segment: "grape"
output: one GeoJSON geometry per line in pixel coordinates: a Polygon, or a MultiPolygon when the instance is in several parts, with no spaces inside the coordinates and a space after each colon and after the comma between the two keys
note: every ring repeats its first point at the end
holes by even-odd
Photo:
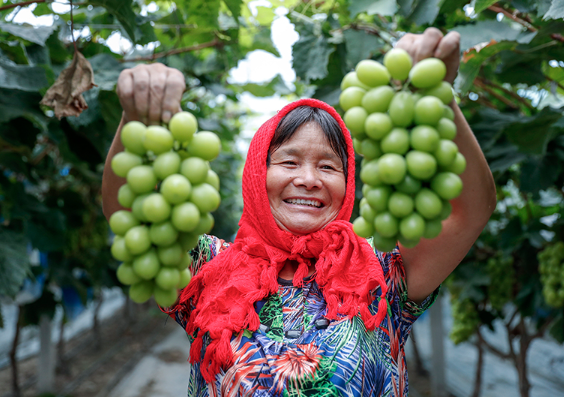
{"type": "Polygon", "coordinates": [[[451,120],[447,118],[443,117],[444,118],[441,118],[437,124],[436,128],[438,133],[439,133],[441,139],[445,139],[452,140],[455,138],[456,134],[456,127],[455,123],[451,120]]]}
{"type": "Polygon", "coordinates": [[[193,232],[194,233],[199,235],[200,234],[206,234],[210,232],[213,228],[215,223],[214,217],[208,212],[207,212],[200,215],[200,220],[197,225],[193,232]]]}
{"type": "Polygon", "coordinates": [[[207,175],[205,182],[210,185],[214,187],[215,190],[219,191],[220,189],[220,180],[218,175],[213,170],[209,169],[207,175]]]}
{"type": "Polygon", "coordinates": [[[390,116],[384,113],[372,113],[365,118],[364,127],[364,131],[368,137],[374,140],[379,140],[386,136],[393,128],[393,124],[390,116]]]}
{"type": "Polygon", "coordinates": [[[513,265],[513,257],[503,255],[499,253],[487,260],[486,271],[490,278],[490,282],[488,285],[488,297],[493,308],[499,311],[501,311],[505,305],[513,299],[513,295],[514,283],[516,282],[515,271],[513,265]]]}
{"type": "Polygon", "coordinates": [[[392,78],[400,80],[405,80],[408,76],[412,66],[412,62],[411,58],[407,52],[402,49],[396,48],[387,52],[383,60],[384,65],[387,69],[392,77],[392,78]]]}
{"type": "Polygon", "coordinates": [[[409,74],[410,81],[412,85],[418,88],[430,88],[436,86],[443,80],[446,75],[446,66],[440,59],[434,58],[428,58],[420,61],[412,68],[409,74]]]}
{"type": "Polygon", "coordinates": [[[377,215],[374,220],[374,226],[376,230],[382,237],[386,237],[391,238],[395,236],[399,230],[398,219],[389,212],[384,212],[377,215]]]}
{"type": "Polygon", "coordinates": [[[165,290],[170,289],[176,288],[180,281],[180,272],[178,269],[169,267],[162,267],[155,278],[155,282],[157,286],[165,290]]]}
{"type": "Polygon", "coordinates": [[[183,111],[175,114],[171,119],[168,126],[171,133],[174,139],[180,142],[186,142],[190,141],[197,130],[198,126],[197,120],[192,114],[188,112],[183,111]]]}
{"type": "Polygon", "coordinates": [[[401,244],[406,248],[414,248],[420,241],[420,239],[411,240],[406,238],[400,234],[398,239],[401,244]]]}
{"type": "Polygon", "coordinates": [[[180,281],[177,287],[181,289],[186,287],[189,283],[191,281],[192,275],[189,269],[186,268],[180,271],[180,281]]]}
{"type": "Polygon", "coordinates": [[[129,292],[129,296],[131,300],[137,303],[143,303],[150,299],[153,293],[154,289],[154,283],[149,280],[145,280],[134,284],[130,287],[129,292]]]}
{"type": "Polygon", "coordinates": [[[167,202],[171,204],[179,204],[187,200],[190,196],[192,192],[192,187],[190,182],[185,176],[178,174],[174,174],[169,176],[162,182],[161,186],[160,191],[162,195],[167,202]]]}
{"type": "Polygon", "coordinates": [[[132,121],[125,124],[122,129],[120,133],[120,138],[122,143],[126,149],[130,152],[141,156],[145,154],[146,150],[143,143],[145,139],[146,129],[145,125],[138,121],[132,121]]]}
{"type": "Polygon", "coordinates": [[[462,188],[462,181],[459,176],[453,173],[447,172],[441,172],[434,177],[431,182],[431,188],[442,198],[446,200],[450,200],[455,198],[459,196],[461,192],[462,188]]]}
{"type": "Polygon", "coordinates": [[[186,177],[193,185],[202,183],[206,180],[209,170],[209,166],[207,162],[202,159],[198,157],[191,157],[182,161],[180,173],[186,177]]]}
{"type": "Polygon", "coordinates": [[[368,161],[365,165],[361,167],[360,177],[361,181],[368,185],[375,186],[379,186],[383,184],[379,177],[378,164],[378,160],[371,160],[373,161],[368,161]]]}
{"type": "Polygon", "coordinates": [[[133,227],[127,231],[124,238],[125,242],[125,245],[131,254],[138,255],[147,251],[151,247],[151,242],[149,232],[149,227],[143,225],[133,227]]]}
{"type": "Polygon", "coordinates": [[[412,96],[410,93],[401,91],[395,94],[389,106],[388,113],[394,125],[400,127],[408,127],[412,123],[415,109],[414,110],[415,104],[412,96]]]}
{"type": "Polygon", "coordinates": [[[400,233],[407,239],[412,240],[416,240],[420,239],[423,235],[425,230],[425,222],[423,218],[416,212],[412,212],[411,214],[405,217],[400,221],[399,228],[400,233]]]}
{"type": "Polygon", "coordinates": [[[414,200],[408,195],[404,193],[400,192],[393,192],[390,196],[388,203],[389,212],[393,215],[398,218],[402,218],[408,215],[413,212],[414,206],[414,200]]]}
{"type": "Polygon", "coordinates": [[[153,247],[142,254],[137,256],[133,261],[132,266],[134,271],[136,275],[145,280],[149,280],[155,277],[160,269],[160,265],[156,250],[153,247]]]}
{"type": "Polygon", "coordinates": [[[151,193],[143,202],[142,210],[145,215],[146,219],[150,222],[157,223],[161,222],[169,218],[171,211],[171,206],[163,196],[162,194],[158,193],[151,193]]]}
{"type": "Polygon", "coordinates": [[[379,233],[374,233],[373,238],[373,243],[374,245],[379,251],[384,252],[389,252],[395,249],[396,247],[396,239],[394,238],[390,238],[384,237],[378,234],[379,233]]]}
{"type": "Polygon", "coordinates": [[[391,184],[395,184],[400,182],[404,179],[406,172],[406,162],[403,156],[393,153],[388,153],[380,157],[378,161],[378,169],[379,177],[384,183],[391,184]]]}
{"type": "Polygon", "coordinates": [[[545,300],[548,305],[555,308],[560,308],[564,307],[564,242],[559,241],[545,247],[537,256],[539,261],[539,269],[541,276],[541,282],[543,285],[542,293],[545,300]]]}
{"type": "Polygon", "coordinates": [[[445,139],[441,139],[436,150],[435,150],[433,154],[437,160],[437,164],[441,167],[447,167],[451,165],[454,161],[458,153],[458,149],[457,145],[453,142],[445,139]]]}
{"type": "Polygon", "coordinates": [[[439,216],[442,210],[442,204],[441,200],[438,195],[431,190],[427,188],[423,188],[415,195],[415,207],[418,213],[425,218],[430,220],[435,218],[439,216]]]}
{"type": "Polygon", "coordinates": [[[426,152],[434,152],[438,148],[440,139],[439,133],[432,127],[425,125],[418,125],[411,130],[410,139],[410,143],[412,148],[419,151],[426,152]]]}
{"type": "Polygon", "coordinates": [[[367,91],[363,89],[358,87],[349,87],[342,91],[339,97],[339,103],[342,109],[346,111],[353,107],[357,106],[361,106],[362,100],[366,92],[367,91]]]}
{"type": "Polygon", "coordinates": [[[155,300],[158,305],[162,307],[169,307],[173,305],[177,300],[178,296],[176,289],[163,289],[157,286],[155,286],[153,294],[154,294],[155,300]]]}
{"type": "Polygon", "coordinates": [[[475,306],[474,305],[471,300],[467,299],[461,300],[453,295],[451,301],[453,321],[453,327],[449,335],[452,341],[456,344],[466,341],[473,335],[481,323],[475,306]]]}
{"type": "Polygon", "coordinates": [[[165,266],[177,266],[183,258],[184,252],[180,243],[175,243],[171,245],[164,247],[158,247],[157,251],[158,257],[161,263],[165,266]]]}
{"type": "Polygon", "coordinates": [[[139,282],[143,279],[136,275],[132,267],[131,263],[127,262],[123,262],[118,268],[116,272],[116,276],[121,283],[125,285],[131,285],[139,282]]]}
{"type": "Polygon", "coordinates": [[[218,136],[212,132],[206,131],[202,131],[194,135],[191,142],[189,148],[189,153],[194,156],[199,157],[205,160],[210,161],[214,159],[219,155],[221,148],[221,142],[218,136]]]}
{"type": "Polygon", "coordinates": [[[419,125],[424,124],[433,126],[437,124],[442,117],[444,113],[443,104],[441,100],[433,96],[424,96],[415,103],[414,112],[414,122],[419,125]]]}
{"type": "Polygon", "coordinates": [[[361,106],[369,113],[382,113],[387,112],[391,101],[394,96],[395,92],[393,88],[387,85],[374,88],[369,90],[363,97],[361,102],[361,106]]]}
{"type": "Polygon", "coordinates": [[[362,83],[372,87],[380,86],[389,84],[390,79],[390,74],[386,68],[381,64],[375,61],[371,60],[361,60],[357,65],[355,69],[358,78],[362,83]]]}
{"type": "Polygon", "coordinates": [[[412,195],[416,193],[421,189],[422,185],[421,181],[415,178],[408,174],[406,174],[405,178],[398,184],[394,185],[397,191],[412,195]]]}
{"type": "Polygon", "coordinates": [[[221,199],[219,193],[210,185],[206,183],[202,183],[193,187],[191,196],[191,200],[198,208],[202,213],[208,212],[216,210],[219,206],[221,199]]]}
{"type": "Polygon", "coordinates": [[[442,167],[441,170],[444,171],[455,173],[455,174],[460,175],[465,171],[466,165],[466,160],[462,154],[458,152],[454,160],[450,165],[446,167],[442,167]]]}
{"type": "Polygon", "coordinates": [[[177,239],[179,234],[170,221],[169,220],[159,223],[154,223],[150,226],[149,231],[149,235],[152,243],[158,246],[167,246],[173,244],[177,239]]]}
{"type": "Polygon", "coordinates": [[[133,227],[140,224],[139,220],[130,212],[125,210],[119,210],[112,214],[109,220],[110,228],[116,235],[120,236],[124,236],[127,231],[133,227]]]}
{"type": "Polygon", "coordinates": [[[423,238],[430,239],[436,238],[440,233],[442,230],[442,222],[440,218],[434,218],[436,219],[426,220],[425,224],[425,228],[423,236],[423,238]]]}
{"type": "MultiPolygon", "coordinates": [[[[183,255],[182,259],[177,267],[180,271],[187,269],[189,269],[192,265],[192,257],[189,255],[183,255]]],[[[184,245],[183,248],[184,250],[184,245]]]]}
{"type": "Polygon", "coordinates": [[[360,208],[359,212],[361,216],[362,217],[368,222],[372,223],[377,215],[377,212],[372,208],[368,202],[364,202],[360,205],[360,208]]]}
{"type": "Polygon", "coordinates": [[[130,187],[133,192],[139,194],[143,193],[147,193],[153,190],[157,183],[157,179],[152,167],[148,165],[141,165],[133,168],[128,172],[127,177],[127,183],[130,187]]]}
{"type": "Polygon", "coordinates": [[[181,160],[180,155],[173,151],[160,154],[154,161],[152,166],[155,174],[157,178],[162,180],[170,175],[178,173],[180,169],[181,160]]]}
{"type": "Polygon", "coordinates": [[[137,196],[134,200],[131,207],[132,211],[132,212],[136,218],[142,222],[147,222],[147,219],[143,211],[143,203],[146,197],[147,197],[151,194],[150,193],[148,193],[137,196]]]}
{"type": "Polygon", "coordinates": [[[171,217],[172,222],[175,228],[180,231],[189,232],[194,230],[198,224],[200,219],[200,212],[197,206],[190,202],[184,202],[186,203],[179,204],[173,207],[171,217]]]}
{"type": "Polygon", "coordinates": [[[449,201],[443,201],[442,205],[442,209],[440,214],[439,217],[442,221],[443,220],[447,219],[450,215],[452,211],[452,206],[449,201]]]}
{"type": "Polygon", "coordinates": [[[353,229],[356,234],[361,237],[367,238],[373,235],[374,231],[373,222],[368,222],[365,218],[361,216],[356,219],[353,223],[353,229]]]}
{"type": "Polygon", "coordinates": [[[448,105],[452,101],[454,97],[451,84],[445,81],[443,81],[437,85],[426,90],[424,94],[434,96],[440,99],[444,105],[448,105]]]}
{"type": "Polygon", "coordinates": [[[127,152],[120,152],[113,157],[111,161],[111,167],[115,174],[120,177],[126,177],[129,171],[133,168],[142,164],[143,162],[142,158],[135,154],[127,152]]]}
{"type": "Polygon", "coordinates": [[[197,245],[198,241],[198,235],[197,235],[193,233],[179,233],[178,240],[181,245],[183,249],[183,250],[188,251],[192,249],[197,245]]]}
{"type": "Polygon", "coordinates": [[[168,151],[172,149],[174,143],[174,139],[172,135],[166,128],[159,126],[149,126],[146,131],[145,138],[143,144],[146,150],[151,151],[155,154],[160,154],[168,151]]]}
{"type": "Polygon", "coordinates": [[[357,87],[361,88],[365,90],[369,90],[371,88],[359,81],[355,71],[351,71],[345,75],[341,83],[340,87],[342,91],[349,87],[357,87]]]}
{"type": "Polygon", "coordinates": [[[117,199],[119,204],[123,207],[127,208],[131,208],[134,200],[135,200],[136,196],[136,195],[131,189],[128,184],[125,184],[120,187],[118,191],[118,195],[117,199]]]}
{"type": "Polygon", "coordinates": [[[368,138],[361,141],[361,149],[360,151],[366,160],[371,160],[379,158],[382,154],[382,151],[378,142],[368,138]]]}
{"type": "Polygon", "coordinates": [[[392,189],[388,186],[381,186],[379,187],[375,187],[369,190],[365,196],[368,203],[374,210],[378,212],[382,212],[387,210],[388,206],[389,199],[392,193],[392,189]]]}
{"type": "Polygon", "coordinates": [[[345,116],[342,117],[354,138],[365,132],[365,122],[368,116],[368,115],[365,109],[359,106],[355,106],[347,110],[344,115],[345,116]]]}
{"type": "Polygon", "coordinates": [[[406,156],[406,161],[407,169],[410,175],[418,179],[423,180],[427,180],[431,178],[435,173],[437,168],[437,164],[435,158],[431,154],[421,151],[413,150],[408,152],[406,156]]]}
{"type": "Polygon", "coordinates": [[[380,146],[383,153],[388,153],[405,154],[409,150],[410,144],[410,138],[409,134],[407,130],[403,128],[395,128],[381,140],[380,146]]]}
{"type": "Polygon", "coordinates": [[[445,105],[443,109],[444,113],[443,114],[443,118],[446,118],[452,121],[454,121],[455,116],[454,113],[454,112],[450,106],[445,105]]]}
{"type": "Polygon", "coordinates": [[[126,247],[124,238],[120,236],[116,236],[112,244],[111,249],[111,253],[114,258],[119,261],[123,261],[124,262],[133,260],[133,256],[126,247]]]}

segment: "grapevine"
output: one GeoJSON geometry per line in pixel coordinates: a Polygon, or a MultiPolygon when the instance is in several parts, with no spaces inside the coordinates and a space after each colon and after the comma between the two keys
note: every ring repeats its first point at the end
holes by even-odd
{"type": "Polygon", "coordinates": [[[543,285],[543,295],[548,305],[549,305],[555,308],[560,308],[564,307],[564,242],[560,241],[546,247],[538,254],[539,266],[541,277],[541,281],[543,285]]]}

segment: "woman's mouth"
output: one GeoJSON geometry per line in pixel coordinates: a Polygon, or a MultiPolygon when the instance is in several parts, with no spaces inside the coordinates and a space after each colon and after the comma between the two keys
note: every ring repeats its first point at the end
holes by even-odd
{"type": "Polygon", "coordinates": [[[320,201],[316,200],[304,199],[287,199],[283,201],[289,204],[300,205],[310,206],[312,207],[319,208],[323,206],[323,205],[320,201]]]}

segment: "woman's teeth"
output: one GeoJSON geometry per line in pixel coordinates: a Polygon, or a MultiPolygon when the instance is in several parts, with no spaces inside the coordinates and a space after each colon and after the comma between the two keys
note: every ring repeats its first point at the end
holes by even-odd
{"type": "Polygon", "coordinates": [[[289,199],[284,201],[291,204],[306,205],[316,207],[321,207],[322,203],[316,200],[315,200],[295,199],[289,199]]]}

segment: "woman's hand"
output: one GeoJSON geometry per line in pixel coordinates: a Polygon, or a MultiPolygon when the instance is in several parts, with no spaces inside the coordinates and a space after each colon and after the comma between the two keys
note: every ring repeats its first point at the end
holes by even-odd
{"type": "Polygon", "coordinates": [[[441,59],[445,63],[447,70],[445,80],[452,84],[457,74],[460,60],[460,34],[453,31],[444,36],[440,30],[431,27],[426,29],[423,34],[415,34],[407,33],[396,43],[396,48],[400,48],[405,50],[409,53],[413,60],[414,64],[425,58],[433,57],[441,59]]]}
{"type": "Polygon", "coordinates": [[[160,63],[138,65],[133,68],[122,71],[118,79],[117,88],[117,93],[124,112],[123,117],[125,122],[135,120],[140,121],[147,125],[152,124],[168,123],[171,117],[180,110],[180,103],[182,95],[186,87],[185,78],[179,70],[168,67],[160,63]]]}

